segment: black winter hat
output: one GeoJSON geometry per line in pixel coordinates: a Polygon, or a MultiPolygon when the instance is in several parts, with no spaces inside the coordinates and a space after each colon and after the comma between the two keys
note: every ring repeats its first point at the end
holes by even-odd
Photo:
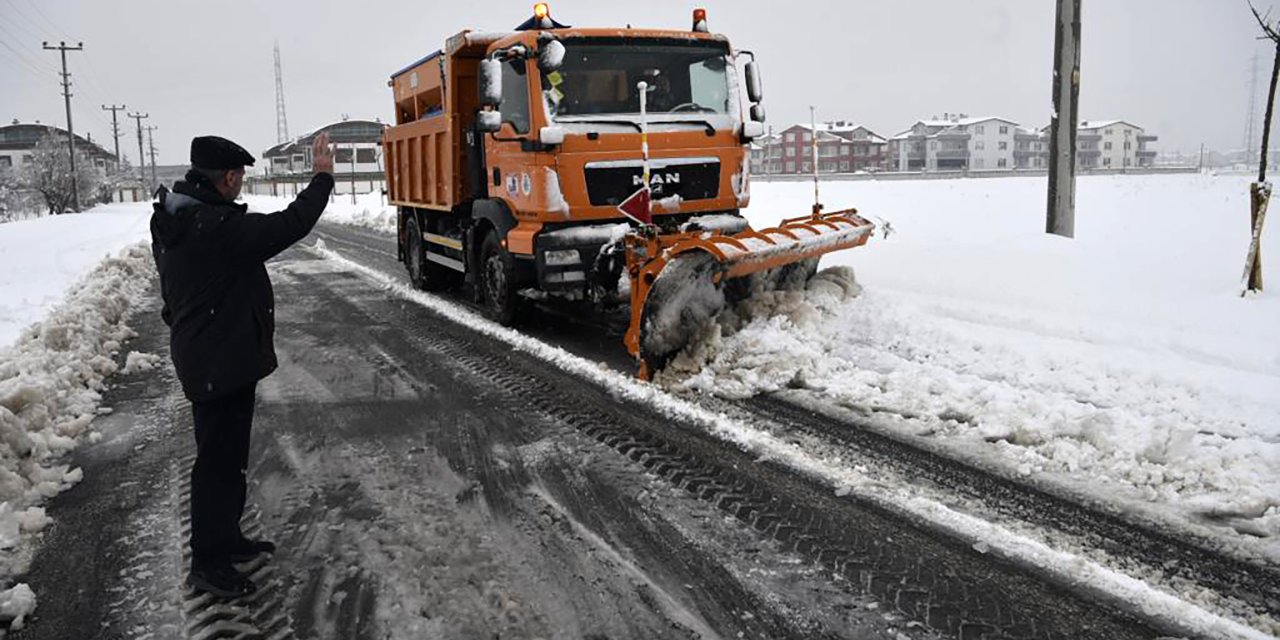
{"type": "Polygon", "coordinates": [[[214,170],[227,170],[238,169],[244,166],[253,166],[255,162],[254,156],[237,144],[227,139],[216,136],[202,136],[193,138],[190,151],[190,160],[193,167],[214,170]]]}

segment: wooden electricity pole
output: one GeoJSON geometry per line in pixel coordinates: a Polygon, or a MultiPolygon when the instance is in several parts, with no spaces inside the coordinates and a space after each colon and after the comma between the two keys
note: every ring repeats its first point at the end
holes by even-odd
{"type": "Polygon", "coordinates": [[[74,135],[72,121],[71,100],[72,94],[70,90],[71,86],[70,75],[67,70],[67,64],[66,51],[83,51],[83,42],[73,46],[69,46],[64,41],[53,47],[47,42],[42,43],[43,49],[59,51],[61,56],[61,73],[64,98],[66,111],[71,182],[73,195],[73,205],[75,211],[80,211],[81,206],[77,180],[76,162],[74,146],[74,135]]]}
{"type": "Polygon", "coordinates": [[[1048,199],[1046,232],[1070,238],[1074,236],[1075,181],[1080,73],[1080,24],[1081,0],[1057,0],[1054,65],[1052,95],[1054,110],[1050,125],[1050,141],[1048,199]]]}
{"type": "Polygon", "coordinates": [[[151,190],[157,189],[159,185],[158,183],[155,158],[156,148],[154,144],[153,133],[158,127],[153,125],[150,125],[144,128],[147,132],[147,143],[150,157],[151,173],[151,190]]]}
{"type": "Polygon", "coordinates": [[[143,135],[142,137],[143,126],[140,121],[145,118],[149,118],[149,114],[135,112],[127,114],[128,117],[135,119],[137,131],[137,136],[139,155],[140,183],[143,187],[145,192],[146,174],[146,159],[143,148],[143,135]]]}
{"type": "Polygon", "coordinates": [[[126,105],[101,105],[102,110],[108,110],[112,112],[112,130],[114,142],[115,156],[117,167],[117,171],[120,163],[119,140],[121,135],[117,118],[117,113],[125,109],[126,105]]]}
{"type": "Polygon", "coordinates": [[[1270,12],[1265,16],[1260,15],[1250,2],[1250,8],[1264,34],[1261,38],[1272,41],[1275,46],[1275,52],[1263,125],[1258,181],[1252,184],[1250,189],[1251,217],[1251,236],[1242,283],[1241,297],[1245,296],[1248,292],[1261,292],[1263,288],[1260,249],[1260,240],[1271,193],[1271,186],[1266,180],[1269,138],[1278,78],[1280,74],[1280,35],[1275,27],[1269,24],[1270,12]]]}

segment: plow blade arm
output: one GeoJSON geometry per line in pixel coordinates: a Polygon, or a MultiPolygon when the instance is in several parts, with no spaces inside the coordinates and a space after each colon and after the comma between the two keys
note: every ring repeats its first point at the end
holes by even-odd
{"type": "Polygon", "coordinates": [[[802,287],[815,268],[818,258],[827,253],[866,244],[875,226],[851,209],[787,220],[778,226],[757,231],[749,229],[733,235],[691,232],[667,235],[634,236],[628,239],[627,256],[631,287],[631,321],[624,341],[630,353],[640,361],[640,377],[648,379],[691,340],[726,305],[727,285],[734,284],[738,295],[746,295],[761,288],[802,287]]]}

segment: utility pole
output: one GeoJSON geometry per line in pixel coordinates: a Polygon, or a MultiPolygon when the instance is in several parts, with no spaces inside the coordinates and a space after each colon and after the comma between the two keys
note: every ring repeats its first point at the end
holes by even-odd
{"type": "Polygon", "coordinates": [[[112,128],[116,161],[118,168],[120,163],[119,140],[121,136],[117,119],[117,112],[125,109],[126,105],[114,105],[110,106],[102,105],[102,110],[108,110],[112,112],[112,128]]]}
{"type": "Polygon", "coordinates": [[[812,139],[811,152],[814,187],[814,203],[812,211],[814,215],[820,214],[823,207],[820,201],[819,192],[819,167],[818,162],[819,158],[818,147],[818,132],[816,125],[815,107],[810,105],[812,139]]]}
{"type": "Polygon", "coordinates": [[[51,46],[47,41],[42,43],[43,50],[56,50],[60,52],[62,69],[61,73],[67,121],[68,143],[70,158],[70,168],[73,196],[73,204],[76,211],[80,210],[80,200],[78,191],[77,174],[75,163],[74,138],[71,108],[70,75],[67,70],[66,51],[83,51],[83,42],[78,43],[74,46],[67,46],[64,40],[57,46],[51,46]]]}
{"type": "Polygon", "coordinates": [[[1054,65],[1052,95],[1054,109],[1050,125],[1050,151],[1046,232],[1070,238],[1074,236],[1074,219],[1079,89],[1080,85],[1080,25],[1081,0],[1057,0],[1054,65]]]}
{"type": "Polygon", "coordinates": [[[140,171],[140,184],[145,185],[146,179],[146,160],[143,150],[143,140],[142,135],[143,127],[140,121],[145,118],[149,118],[149,114],[135,113],[126,114],[136,121],[140,171]]]}
{"type": "Polygon", "coordinates": [[[352,142],[351,151],[351,164],[350,162],[351,170],[350,175],[352,204],[356,205],[356,182],[355,175],[357,146],[355,142],[352,142]]]}
{"type": "Polygon", "coordinates": [[[152,189],[158,187],[155,158],[156,149],[154,144],[152,132],[158,128],[157,126],[151,125],[145,127],[148,134],[148,144],[150,155],[152,185],[152,189]]]}

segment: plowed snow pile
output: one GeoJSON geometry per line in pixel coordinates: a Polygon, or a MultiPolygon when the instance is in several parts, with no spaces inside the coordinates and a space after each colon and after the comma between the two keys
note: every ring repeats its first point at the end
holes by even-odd
{"type": "MultiPolygon", "coordinates": [[[[35,595],[26,584],[12,584],[15,575],[24,571],[33,551],[32,541],[51,521],[41,504],[82,480],[81,470],[72,468],[63,457],[90,435],[90,424],[98,409],[105,378],[118,368],[112,357],[134,333],[124,322],[146,293],[153,267],[149,248],[136,242],[147,235],[148,204],[102,206],[89,212],[0,225],[0,371],[0,618],[17,628],[35,607],[35,595]]],[[[129,357],[132,367],[144,366],[147,358],[129,357]]]]}
{"type": "MultiPolygon", "coordinates": [[[[670,389],[739,398],[788,388],[797,402],[838,405],[869,417],[877,426],[935,442],[1024,475],[1044,478],[1147,513],[1161,513],[1187,525],[1209,528],[1272,558],[1280,558],[1280,302],[1275,292],[1241,300],[1237,290],[1248,240],[1248,177],[1182,175],[1083,177],[1079,184],[1076,240],[1044,235],[1044,178],[837,183],[823,189],[828,208],[851,206],[892,221],[894,235],[824,259],[824,269],[803,292],[761,294],[741,304],[673,362],[659,380],[670,389]],[[857,265],[861,294],[849,271],[831,265],[857,265]]],[[[754,227],[764,226],[805,206],[806,184],[755,184],[754,227]]],[[[1264,238],[1262,255],[1280,256],[1280,234],[1273,229],[1264,238]]],[[[1274,258],[1267,265],[1266,282],[1280,282],[1280,270],[1274,258]]]]}

